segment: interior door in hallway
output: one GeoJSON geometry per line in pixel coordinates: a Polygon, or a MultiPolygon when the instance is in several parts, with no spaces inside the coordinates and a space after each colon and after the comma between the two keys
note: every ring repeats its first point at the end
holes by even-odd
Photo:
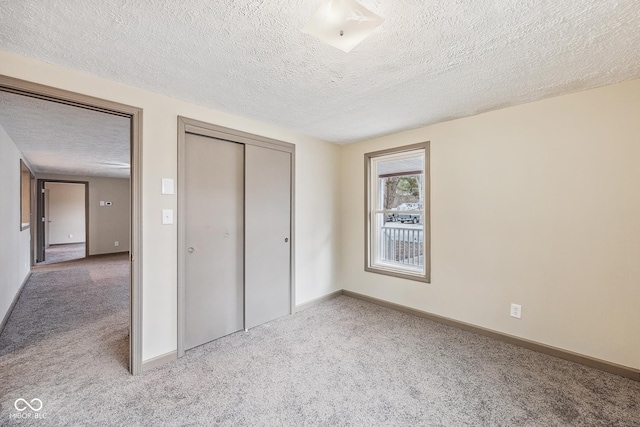
{"type": "Polygon", "coordinates": [[[247,144],[245,151],[245,204],[245,327],[250,328],[291,313],[291,183],[292,157],[291,153],[247,144]]]}
{"type": "Polygon", "coordinates": [[[244,145],[187,133],[185,147],[185,241],[187,249],[185,259],[185,327],[184,346],[186,350],[243,329],[243,297],[244,238],[243,231],[244,201],[244,145]]]}

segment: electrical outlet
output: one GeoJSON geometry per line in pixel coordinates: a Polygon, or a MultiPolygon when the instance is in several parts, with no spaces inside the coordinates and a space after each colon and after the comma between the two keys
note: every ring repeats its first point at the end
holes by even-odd
{"type": "Polygon", "coordinates": [[[510,316],[516,318],[520,319],[521,317],[522,306],[521,305],[512,303],[511,306],[510,312],[510,316]]]}
{"type": "Polygon", "coordinates": [[[69,239],[73,239],[73,234],[69,234],[68,237],[69,239]]]}
{"type": "Polygon", "coordinates": [[[115,241],[114,244],[115,247],[118,247],[119,245],[119,241],[115,241]]]}

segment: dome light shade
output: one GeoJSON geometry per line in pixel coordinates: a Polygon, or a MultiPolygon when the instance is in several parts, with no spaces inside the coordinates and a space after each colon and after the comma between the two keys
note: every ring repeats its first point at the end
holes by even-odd
{"type": "Polygon", "coordinates": [[[349,52],[367,37],[384,22],[383,18],[374,13],[354,0],[327,0],[318,10],[302,31],[315,37],[328,44],[345,52],[349,52]]]}

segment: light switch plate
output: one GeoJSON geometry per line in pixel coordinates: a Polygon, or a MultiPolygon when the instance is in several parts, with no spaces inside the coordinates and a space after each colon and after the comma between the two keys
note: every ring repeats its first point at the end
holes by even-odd
{"type": "Polygon", "coordinates": [[[163,178],[162,181],[162,194],[165,195],[170,195],[174,194],[174,180],[172,179],[163,178]]]}
{"type": "Polygon", "coordinates": [[[511,305],[510,312],[510,316],[515,318],[520,319],[522,314],[522,306],[518,304],[512,303],[511,305]]]}
{"type": "Polygon", "coordinates": [[[171,209],[163,209],[162,212],[162,224],[164,225],[168,225],[173,224],[173,210],[171,209]]]}

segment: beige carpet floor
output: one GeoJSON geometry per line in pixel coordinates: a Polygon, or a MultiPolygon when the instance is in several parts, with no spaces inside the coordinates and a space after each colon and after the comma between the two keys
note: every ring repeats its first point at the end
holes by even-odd
{"type": "Polygon", "coordinates": [[[244,332],[236,333],[190,351],[182,358],[134,378],[127,373],[128,331],[128,269],[126,255],[57,264],[33,273],[0,339],[0,425],[121,426],[455,426],[640,426],[640,383],[344,296],[244,332]],[[41,411],[17,411],[14,405],[19,398],[38,406],[37,397],[42,403],[41,411]],[[45,415],[45,419],[15,418],[18,414],[45,415]]]}

